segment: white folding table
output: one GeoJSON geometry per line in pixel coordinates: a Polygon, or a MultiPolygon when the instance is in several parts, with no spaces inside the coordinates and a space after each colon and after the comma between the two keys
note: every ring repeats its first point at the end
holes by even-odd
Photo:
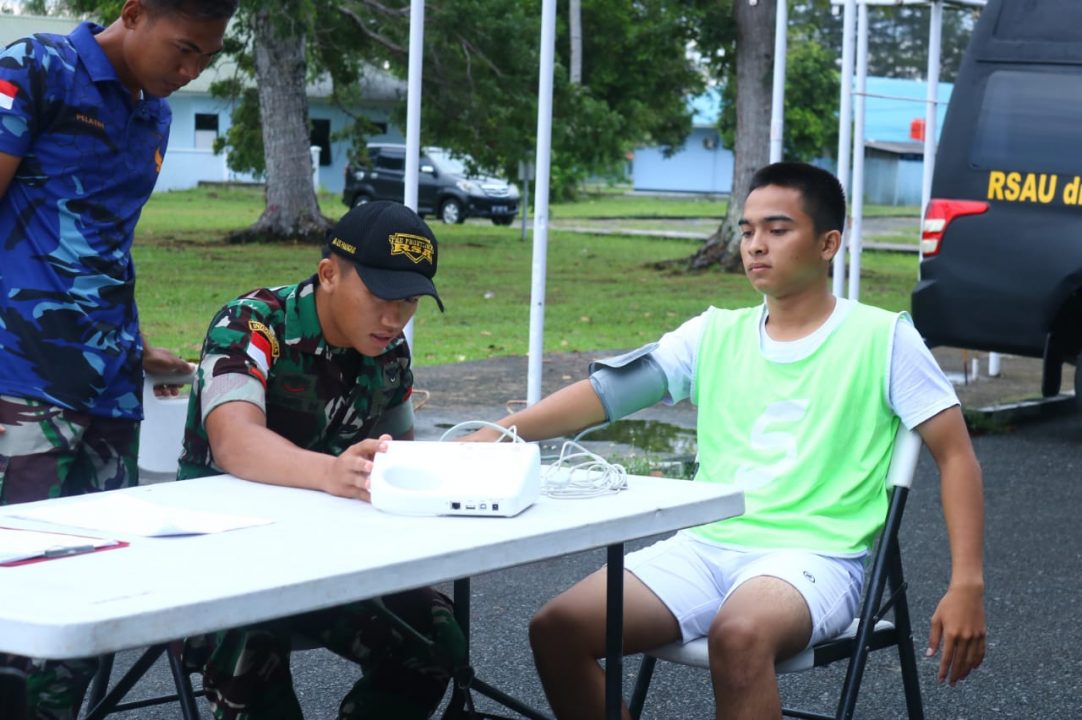
{"type": "MultiPolygon", "coordinates": [[[[272,518],[271,524],[208,535],[165,538],[118,537],[131,543],[126,547],[14,567],[0,567],[0,652],[55,659],[94,656],[307,612],[607,545],[610,566],[607,677],[607,717],[618,717],[621,697],[623,542],[732,516],[744,511],[741,491],[707,483],[632,476],[627,491],[580,501],[543,498],[516,518],[410,517],[385,514],[362,502],[337,498],[318,492],[262,485],[225,475],[113,491],[171,506],[272,518]]],[[[0,526],[45,528],[42,524],[11,517],[29,505],[0,507],[0,526]]],[[[78,503],[87,495],[44,501],[50,503],[78,503]]]]}

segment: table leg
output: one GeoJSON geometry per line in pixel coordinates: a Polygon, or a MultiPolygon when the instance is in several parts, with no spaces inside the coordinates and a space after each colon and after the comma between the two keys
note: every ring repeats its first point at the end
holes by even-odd
{"type": "Polygon", "coordinates": [[[624,548],[622,543],[607,546],[607,574],[606,651],[605,711],[606,720],[620,720],[622,704],[623,612],[624,548]]]}
{"type": "MultiPolygon", "coordinates": [[[[465,637],[467,658],[469,666],[467,676],[462,678],[463,686],[458,685],[460,678],[456,678],[450,705],[457,713],[470,702],[467,694],[474,691],[491,699],[503,706],[530,720],[552,720],[548,716],[541,713],[474,676],[470,659],[470,578],[455,580],[453,589],[455,617],[465,637]]],[[[484,713],[477,716],[487,718],[501,718],[501,716],[484,713]]]]}
{"type": "Polygon", "coordinates": [[[145,651],[110,691],[93,707],[89,708],[85,720],[99,720],[114,712],[120,702],[134,686],[145,674],[167,648],[167,644],[154,645],[145,651]]]}

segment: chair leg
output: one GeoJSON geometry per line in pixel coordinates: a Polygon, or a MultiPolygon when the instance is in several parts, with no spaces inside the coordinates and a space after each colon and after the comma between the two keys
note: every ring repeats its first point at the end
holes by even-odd
{"type": "Polygon", "coordinates": [[[924,716],[919,678],[917,670],[915,653],[911,635],[899,636],[898,647],[907,712],[908,720],[924,720],[924,716]]]}
{"type": "Polygon", "coordinates": [[[868,652],[866,638],[859,635],[855,638],[853,654],[850,659],[836,716],[836,720],[852,720],[854,713],[863,673],[868,657],[868,652]]]}
{"type": "Polygon", "coordinates": [[[631,717],[635,720],[639,720],[644,706],[646,697],[655,667],[658,658],[648,655],[644,655],[636,679],[629,705],[629,710],[631,717]]]}
{"type": "MultiPolygon", "coordinates": [[[[907,710],[908,720],[924,720],[923,707],[908,605],[906,591],[903,589],[893,610],[898,641],[898,650],[907,710]]],[[[892,554],[891,565],[891,579],[894,587],[903,587],[903,581],[900,552],[892,554]]]]}

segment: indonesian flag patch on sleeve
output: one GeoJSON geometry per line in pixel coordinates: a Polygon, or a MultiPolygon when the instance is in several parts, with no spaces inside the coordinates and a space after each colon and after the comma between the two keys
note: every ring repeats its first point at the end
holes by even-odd
{"type": "Polygon", "coordinates": [[[279,346],[273,331],[258,321],[249,320],[249,329],[251,333],[246,353],[252,363],[250,367],[252,372],[262,383],[265,388],[270,368],[279,355],[279,346]]]}
{"type": "Polygon", "coordinates": [[[13,107],[15,98],[18,94],[19,90],[17,86],[6,80],[0,79],[0,109],[9,110],[13,107]]]}

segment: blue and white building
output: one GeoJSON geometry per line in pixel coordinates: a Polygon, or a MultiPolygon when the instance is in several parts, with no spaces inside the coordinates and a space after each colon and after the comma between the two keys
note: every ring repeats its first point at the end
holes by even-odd
{"type": "Polygon", "coordinates": [[[641,147],[635,149],[632,167],[632,186],[637,191],[719,194],[730,193],[732,185],[733,152],[722,145],[718,130],[718,124],[721,108],[720,88],[712,88],[688,102],[693,113],[692,130],[682,146],[672,155],[666,158],[661,147],[641,147]]]}

